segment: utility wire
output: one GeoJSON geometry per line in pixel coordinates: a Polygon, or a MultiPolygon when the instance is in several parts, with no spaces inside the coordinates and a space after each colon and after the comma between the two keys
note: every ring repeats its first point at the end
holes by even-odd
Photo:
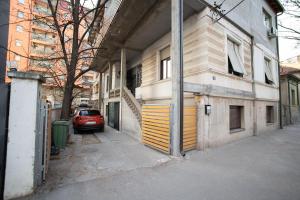
{"type": "Polygon", "coordinates": [[[228,14],[236,8],[242,3],[246,0],[242,0],[237,4],[224,14],[220,13],[223,15],[214,22],[217,22],[228,14]]]}

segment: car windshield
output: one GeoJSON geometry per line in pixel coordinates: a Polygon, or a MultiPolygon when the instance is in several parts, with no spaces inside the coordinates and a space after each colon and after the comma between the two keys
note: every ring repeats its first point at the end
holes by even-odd
{"type": "Polygon", "coordinates": [[[100,112],[97,110],[81,110],[79,114],[81,116],[87,116],[100,115],[100,112]]]}

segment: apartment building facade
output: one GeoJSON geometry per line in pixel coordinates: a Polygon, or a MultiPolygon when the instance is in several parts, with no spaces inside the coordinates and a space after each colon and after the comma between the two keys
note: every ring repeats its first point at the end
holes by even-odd
{"type": "MultiPolygon", "coordinates": [[[[203,1],[185,0],[183,4],[183,74],[184,106],[192,106],[196,108],[196,149],[216,146],[250,136],[277,129],[280,125],[278,53],[278,44],[276,32],[277,26],[277,14],[284,11],[282,6],[277,0],[259,0],[238,2],[233,0],[224,2],[221,6],[223,14],[219,12],[212,0],[203,1]]],[[[100,106],[106,118],[108,125],[121,130],[144,142],[148,136],[143,136],[146,132],[151,133],[151,143],[155,146],[159,145],[162,137],[158,134],[163,126],[154,124],[150,129],[143,121],[150,118],[157,120],[163,119],[160,114],[144,113],[143,108],[147,110],[149,106],[155,106],[167,105],[171,107],[170,118],[173,117],[172,108],[174,95],[180,91],[174,91],[174,74],[172,58],[176,41],[173,36],[174,28],[171,24],[173,17],[174,8],[171,0],[142,2],[133,0],[108,1],[102,28],[89,39],[104,49],[99,50],[93,64],[101,74],[100,83],[100,106]],[[109,59],[103,59],[103,55],[107,55],[109,59]]],[[[170,127],[169,143],[174,142],[172,134],[175,130],[170,127]]]]}
{"type": "MultiPolygon", "coordinates": [[[[47,83],[43,84],[44,89],[44,95],[47,100],[51,102],[53,106],[60,106],[63,95],[63,88],[66,78],[66,71],[64,62],[61,60],[40,60],[44,58],[53,58],[61,56],[57,53],[61,51],[58,35],[50,25],[54,23],[47,0],[11,0],[10,7],[8,44],[7,63],[6,70],[29,71],[44,74],[47,83]]],[[[86,98],[90,96],[90,88],[93,75],[93,72],[87,73],[76,82],[75,90],[82,92],[82,98],[86,98]]],[[[58,1],[59,2],[58,10],[66,19],[71,12],[68,8],[69,4],[67,1],[58,1]]],[[[66,38],[70,38],[72,35],[72,30],[70,26],[65,32],[66,38]]],[[[77,96],[74,102],[80,102],[81,96],[77,96]]],[[[81,67],[83,69],[87,66],[83,63],[81,67]]],[[[6,76],[6,82],[10,82],[9,78],[6,76]]],[[[53,3],[58,2],[53,0],[53,3]]]]}

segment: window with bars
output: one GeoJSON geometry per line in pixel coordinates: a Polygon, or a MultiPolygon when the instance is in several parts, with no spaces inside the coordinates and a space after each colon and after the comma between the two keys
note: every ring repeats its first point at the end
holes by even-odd
{"type": "Polygon", "coordinates": [[[274,123],[274,106],[266,106],[266,122],[269,123],[274,123]]]}
{"type": "Polygon", "coordinates": [[[231,105],[230,108],[230,114],[229,118],[230,122],[230,128],[231,132],[233,130],[241,129],[243,128],[242,124],[243,116],[243,111],[244,107],[243,106],[239,106],[231,105]]]}

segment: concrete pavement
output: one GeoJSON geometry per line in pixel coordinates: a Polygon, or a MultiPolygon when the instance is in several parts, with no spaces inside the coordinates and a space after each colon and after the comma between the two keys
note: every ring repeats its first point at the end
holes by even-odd
{"type": "Polygon", "coordinates": [[[179,200],[185,199],[222,200],[226,199],[235,200],[300,200],[300,125],[295,125],[272,133],[248,138],[220,147],[199,152],[195,151],[188,153],[185,159],[179,160],[173,159],[163,164],[150,166],[133,168],[106,176],[86,181],[67,184],[49,191],[44,191],[25,199],[38,199],[42,200],[67,199],[77,200],[84,199],[102,199],[109,200],[128,199],[135,200],[158,199],[162,200],[166,199],[179,200]]]}

